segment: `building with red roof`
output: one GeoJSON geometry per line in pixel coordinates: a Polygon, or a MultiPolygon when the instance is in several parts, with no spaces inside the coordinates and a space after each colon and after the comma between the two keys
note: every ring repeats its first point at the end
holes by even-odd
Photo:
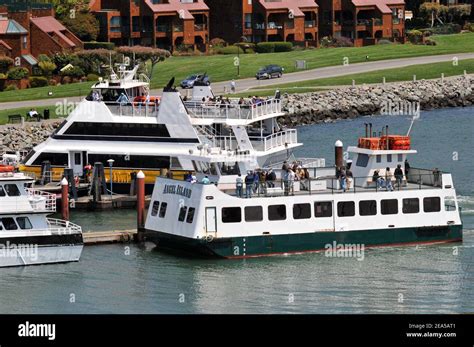
{"type": "Polygon", "coordinates": [[[209,39],[209,8],[202,0],[92,0],[89,7],[99,20],[100,26],[100,41],[115,42],[118,45],[140,45],[157,47],[170,50],[181,48],[195,49],[203,52],[207,50],[209,39]]]}
{"type": "Polygon", "coordinates": [[[321,36],[344,37],[351,39],[355,46],[360,46],[374,44],[381,39],[404,42],[405,38],[405,21],[404,17],[405,5],[404,0],[318,0],[320,7],[320,30],[321,36]]]}
{"type": "Polygon", "coordinates": [[[237,42],[244,38],[250,42],[273,41],[288,41],[306,44],[317,45],[318,39],[318,3],[314,0],[234,0],[230,1],[210,0],[205,0],[211,11],[211,36],[221,38],[229,42],[237,42]]]}

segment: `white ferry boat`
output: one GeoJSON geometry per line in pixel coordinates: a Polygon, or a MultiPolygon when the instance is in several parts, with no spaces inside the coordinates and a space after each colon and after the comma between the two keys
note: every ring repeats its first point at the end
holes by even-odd
{"type": "Polygon", "coordinates": [[[173,81],[165,88],[162,97],[154,97],[150,95],[148,78],[142,74],[137,77],[138,66],[128,71],[125,65],[119,65],[118,75],[112,71],[110,78],[94,84],[88,97],[83,100],[49,139],[34,148],[24,160],[20,170],[40,176],[42,163],[49,160],[53,172],[52,177],[59,181],[65,168],[72,168],[76,176],[85,176],[85,167],[101,161],[107,168],[107,160],[114,159],[112,180],[115,192],[128,191],[132,172],[144,171],[147,178],[147,190],[151,192],[156,177],[170,171],[178,178],[182,178],[186,171],[195,170],[190,161],[182,157],[192,151],[206,146],[247,153],[253,152],[261,166],[271,164],[270,160],[281,162],[291,156],[293,150],[298,144],[295,129],[281,129],[276,118],[283,115],[280,100],[276,98],[260,100],[216,98],[210,87],[203,83],[196,82],[190,98],[184,98],[172,85],[173,81]]]}
{"type": "Polygon", "coordinates": [[[41,264],[79,261],[83,247],[82,228],[70,222],[46,217],[48,215],[56,212],[56,196],[27,187],[33,183],[34,179],[22,173],[15,173],[13,167],[1,165],[0,171],[0,267],[20,266],[41,264]]]}
{"type": "Polygon", "coordinates": [[[361,245],[368,247],[427,244],[462,241],[462,223],[452,176],[448,173],[435,170],[406,167],[401,177],[397,169],[396,178],[391,175],[397,168],[404,167],[407,156],[414,155],[417,151],[410,148],[410,138],[406,136],[392,136],[372,137],[367,136],[359,140],[358,146],[351,146],[347,149],[353,160],[344,164],[342,142],[336,141],[336,167],[316,168],[306,168],[305,175],[298,180],[280,170],[271,182],[260,180],[256,188],[249,179],[249,195],[237,188],[236,182],[239,172],[243,180],[247,171],[255,169],[257,165],[253,158],[226,153],[217,148],[192,154],[187,157],[198,169],[196,179],[191,182],[174,180],[161,177],[157,178],[145,226],[146,237],[155,242],[159,248],[175,250],[197,255],[230,258],[236,258],[321,251],[327,249],[328,245],[361,245]],[[350,166],[351,176],[348,171],[345,178],[340,170],[342,166],[350,166]],[[224,175],[223,167],[236,169],[229,175],[224,175]]]}

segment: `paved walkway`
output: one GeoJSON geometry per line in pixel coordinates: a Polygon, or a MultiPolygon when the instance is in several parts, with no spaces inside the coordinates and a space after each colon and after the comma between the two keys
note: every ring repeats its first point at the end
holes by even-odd
{"type": "MultiPolygon", "coordinates": [[[[350,64],[346,66],[340,65],[320,68],[285,74],[282,78],[267,80],[258,80],[251,78],[236,80],[236,93],[244,92],[252,88],[269,86],[280,84],[334,77],[394,68],[399,68],[414,65],[428,64],[441,62],[452,61],[455,56],[458,60],[470,59],[474,59],[474,53],[461,53],[459,54],[452,54],[405,58],[389,60],[371,61],[360,63],[350,64]]],[[[0,103],[0,110],[26,107],[28,108],[54,105],[58,102],[64,102],[65,98],[50,98],[39,100],[29,100],[12,102],[0,103]]],[[[212,83],[213,93],[220,94],[224,93],[224,89],[229,90],[229,81],[212,83]]],[[[81,97],[68,97],[66,102],[76,102],[81,100],[81,97]]],[[[151,91],[153,95],[160,95],[163,89],[155,89],[151,91]]],[[[184,96],[187,91],[183,91],[184,96]]]]}

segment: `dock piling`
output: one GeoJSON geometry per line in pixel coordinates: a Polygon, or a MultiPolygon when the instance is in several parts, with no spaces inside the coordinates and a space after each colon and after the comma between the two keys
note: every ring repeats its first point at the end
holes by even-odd
{"type": "Polygon", "coordinates": [[[69,168],[65,168],[67,169],[64,169],[64,178],[67,180],[70,193],[71,193],[71,197],[76,201],[77,201],[78,196],[73,169],[69,168]]]}
{"type": "Polygon", "coordinates": [[[61,209],[62,219],[68,221],[69,221],[69,183],[67,179],[63,178],[61,181],[61,209]]]}
{"type": "Polygon", "coordinates": [[[144,239],[144,233],[145,217],[145,174],[141,171],[137,174],[136,178],[137,186],[137,226],[137,241],[141,243],[144,239]]]}

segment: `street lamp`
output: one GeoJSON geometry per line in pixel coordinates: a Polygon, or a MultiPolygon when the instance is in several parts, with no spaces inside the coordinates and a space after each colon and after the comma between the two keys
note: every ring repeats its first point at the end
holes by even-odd
{"type": "Polygon", "coordinates": [[[108,165],[109,163],[110,173],[110,195],[112,201],[112,193],[113,195],[112,190],[113,186],[112,169],[114,161],[113,159],[108,159],[110,160],[107,160],[108,165]]]}

